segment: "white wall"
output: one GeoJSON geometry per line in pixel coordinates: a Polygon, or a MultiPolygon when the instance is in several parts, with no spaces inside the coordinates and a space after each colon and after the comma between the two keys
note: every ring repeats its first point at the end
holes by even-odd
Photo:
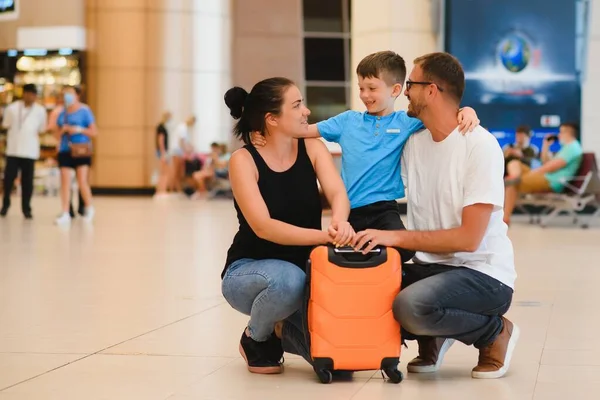
{"type": "Polygon", "coordinates": [[[584,151],[589,152],[595,152],[597,157],[600,157],[600,4],[597,0],[591,3],[591,16],[589,22],[589,26],[590,34],[587,55],[586,77],[582,87],[582,105],[581,138],[584,151]]]}

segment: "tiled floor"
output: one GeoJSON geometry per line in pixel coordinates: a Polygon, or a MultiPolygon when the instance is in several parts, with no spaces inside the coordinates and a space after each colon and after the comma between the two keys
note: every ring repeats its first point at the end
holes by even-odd
{"type": "MultiPolygon", "coordinates": [[[[177,198],[155,201],[151,199],[97,198],[97,219],[92,227],[77,219],[68,230],[51,225],[59,201],[54,198],[35,198],[35,221],[24,221],[16,206],[0,226],[0,400],[27,399],[167,399],[178,400],[205,399],[369,399],[513,399],[597,399],[600,392],[600,313],[597,308],[600,301],[600,230],[597,224],[587,231],[565,226],[545,229],[516,223],[510,233],[515,245],[519,277],[513,306],[508,316],[522,327],[522,335],[509,373],[504,379],[484,381],[470,379],[470,370],[477,362],[477,351],[460,344],[453,346],[440,373],[424,376],[408,375],[399,386],[384,382],[378,372],[358,373],[352,382],[336,382],[330,385],[319,384],[310,368],[298,357],[286,357],[286,372],[278,377],[248,374],[236,349],[246,318],[226,305],[220,293],[220,274],[226,250],[237,227],[232,205],[227,201],[192,201],[177,198]]],[[[402,368],[416,353],[413,345],[402,355],[402,368]]]]}

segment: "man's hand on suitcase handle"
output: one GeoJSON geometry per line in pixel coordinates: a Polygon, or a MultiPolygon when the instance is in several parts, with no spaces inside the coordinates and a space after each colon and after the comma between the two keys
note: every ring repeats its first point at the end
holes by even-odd
{"type": "Polygon", "coordinates": [[[386,247],[395,247],[396,245],[395,231],[388,231],[368,229],[355,234],[352,244],[356,251],[359,251],[366,255],[374,248],[379,245],[386,247]]]}
{"type": "Polygon", "coordinates": [[[332,221],[328,229],[328,232],[331,238],[332,243],[337,247],[340,247],[350,245],[355,235],[355,233],[352,227],[349,222],[345,221],[342,222],[332,221]]]}

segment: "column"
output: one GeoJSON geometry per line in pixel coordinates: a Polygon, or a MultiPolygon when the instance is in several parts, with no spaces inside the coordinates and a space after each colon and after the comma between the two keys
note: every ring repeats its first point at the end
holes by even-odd
{"type": "Polygon", "coordinates": [[[600,125],[600,116],[597,106],[600,102],[600,5],[596,3],[591,5],[591,13],[588,24],[589,34],[589,40],[587,46],[587,60],[585,68],[585,72],[586,76],[582,85],[582,104],[581,127],[581,141],[585,152],[594,152],[598,160],[600,160],[600,135],[598,132],[600,125]]]}
{"type": "MultiPolygon", "coordinates": [[[[352,61],[351,65],[354,70],[362,58],[371,53],[384,50],[391,50],[396,52],[405,59],[407,66],[407,77],[412,67],[414,58],[437,50],[437,36],[435,29],[437,22],[432,9],[432,1],[418,0],[371,0],[369,1],[353,1],[351,16],[352,35],[351,52],[352,61]],[[372,14],[373,10],[378,10],[376,19],[364,17],[372,14]]],[[[355,74],[352,86],[352,109],[359,110],[365,109],[359,97],[357,82],[355,74]]],[[[406,109],[408,102],[402,94],[396,101],[396,109],[406,109]]]]}
{"type": "Polygon", "coordinates": [[[144,100],[148,90],[144,83],[146,39],[143,33],[146,23],[145,0],[104,0],[87,2],[86,16],[88,33],[88,47],[86,99],[95,114],[100,135],[95,139],[95,152],[92,169],[92,185],[96,187],[141,187],[147,180],[146,161],[146,144],[152,134],[145,130],[144,100]]]}
{"type": "Polygon", "coordinates": [[[230,143],[232,120],[223,99],[224,94],[231,86],[231,19],[230,0],[204,0],[194,2],[194,9],[191,15],[191,49],[192,80],[191,80],[193,112],[196,117],[197,121],[194,131],[194,143],[198,150],[207,152],[210,148],[210,142],[230,143]]]}

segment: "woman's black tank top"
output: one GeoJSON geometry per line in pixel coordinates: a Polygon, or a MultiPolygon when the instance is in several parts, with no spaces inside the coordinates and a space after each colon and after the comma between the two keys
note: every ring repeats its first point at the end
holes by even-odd
{"type": "MultiPolygon", "coordinates": [[[[299,138],[297,149],[297,158],[294,164],[287,170],[283,172],[275,172],[269,168],[262,157],[252,145],[243,146],[252,156],[258,171],[258,186],[271,218],[299,227],[313,229],[321,229],[322,207],[317,182],[317,178],[311,161],[307,153],[304,140],[299,138]]],[[[235,199],[234,206],[236,210],[239,223],[239,229],[228,252],[225,269],[222,274],[222,278],[228,266],[233,262],[241,258],[260,259],[279,259],[293,263],[304,271],[312,246],[297,246],[281,245],[259,238],[252,230],[241,211],[235,199]]]]}

